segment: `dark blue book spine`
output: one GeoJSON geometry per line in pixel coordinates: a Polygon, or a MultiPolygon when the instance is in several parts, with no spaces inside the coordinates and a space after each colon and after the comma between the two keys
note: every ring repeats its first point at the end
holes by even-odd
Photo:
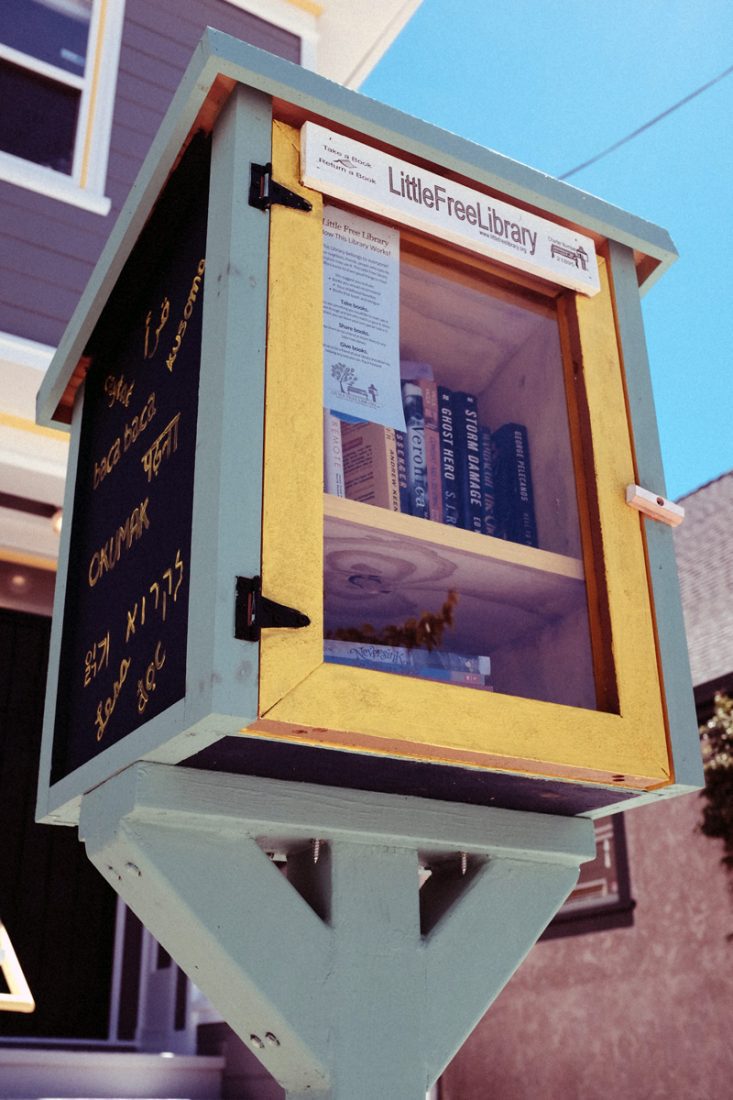
{"type": "Polygon", "coordinates": [[[419,385],[406,381],[402,386],[403,402],[407,429],[406,436],[406,460],[412,514],[424,518],[429,518],[429,511],[427,489],[427,472],[425,452],[425,427],[422,395],[419,385]]]}
{"type": "Polygon", "coordinates": [[[397,457],[397,467],[400,507],[400,512],[411,514],[411,501],[407,465],[406,442],[406,433],[395,428],[395,442],[397,457]]]}
{"type": "Polygon", "coordinates": [[[460,486],[458,478],[451,392],[447,387],[438,386],[438,419],[442,482],[443,522],[449,525],[460,526],[461,512],[460,486]]]}
{"type": "Polygon", "coordinates": [[[482,510],[481,465],[479,424],[476,398],[473,394],[454,392],[451,398],[453,411],[457,474],[461,488],[461,512],[460,527],[481,533],[483,529],[482,510]]]}
{"type": "Polygon", "coordinates": [[[488,427],[482,425],[479,430],[480,436],[482,505],[482,529],[484,534],[497,536],[497,524],[495,510],[495,493],[492,440],[491,433],[488,427]]]}
{"type": "Polygon", "coordinates": [[[528,438],[526,426],[515,423],[507,423],[493,433],[493,445],[498,533],[505,539],[533,547],[539,546],[535,513],[528,438]]]}

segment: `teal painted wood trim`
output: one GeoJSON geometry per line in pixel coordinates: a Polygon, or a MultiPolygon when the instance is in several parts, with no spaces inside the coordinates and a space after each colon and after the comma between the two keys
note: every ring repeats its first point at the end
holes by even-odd
{"type": "Polygon", "coordinates": [[[426,999],[429,1037],[428,1078],[430,1083],[436,1080],[520,965],[575,886],[578,878],[578,867],[560,866],[555,862],[529,863],[514,859],[489,860],[450,912],[448,921],[439,923],[427,942],[427,980],[426,999]],[[471,966],[456,966],[469,950],[471,966]],[[446,1012],[446,1004],[456,1004],[456,1011],[446,1012]]]}
{"type": "Polygon", "coordinates": [[[405,1100],[424,1100],[426,1090],[513,973],[577,880],[579,865],[595,853],[593,829],[588,821],[200,772],[139,763],[84,796],[80,829],[88,854],[104,877],[208,996],[290,1097],[319,1096],[324,1100],[369,1100],[376,1095],[405,1100]],[[264,854],[271,846],[287,855],[288,878],[264,854]],[[434,872],[421,892],[417,870],[422,862],[434,872]],[[313,836],[323,843],[317,865],[308,841],[313,836]],[[460,852],[469,853],[463,874],[460,852]]]}
{"type": "MultiPolygon", "coordinates": [[[[699,788],[704,783],[691,676],[673,541],[672,528],[641,516],[645,531],[650,579],[653,594],[668,718],[670,741],[676,784],[664,792],[667,796],[699,788]]],[[[629,249],[613,242],[610,247],[610,263],[619,335],[626,378],[628,405],[636,459],[638,484],[654,492],[666,496],[664,477],[644,331],[633,257],[629,249]]]]}
{"type": "Polygon", "coordinates": [[[195,725],[211,713],[238,716],[233,732],[257,718],[259,644],[234,639],[235,577],[261,574],[261,527],[269,216],[248,204],[249,162],[266,163],[271,159],[271,120],[270,98],[240,85],[227,104],[213,138],[196,459],[187,665],[186,726],[195,725]]]}
{"type": "Polygon", "coordinates": [[[39,392],[36,415],[40,423],[53,424],[55,410],[102,308],[217,75],[222,74],[268,96],[289,102],[337,125],[395,146],[401,150],[535,207],[540,212],[574,223],[657,259],[656,278],[676,259],[676,252],[666,231],[550,176],[340,86],[306,70],[209,28],[200,42],[64,336],[39,392]]]}
{"type": "Polygon", "coordinates": [[[595,856],[595,839],[585,820],[536,813],[441,802],[409,796],[398,796],[213,772],[178,767],[174,769],[154,763],[138,763],[116,779],[112,789],[115,793],[114,814],[132,821],[185,821],[192,826],[198,819],[217,831],[228,831],[245,818],[252,835],[305,840],[315,837],[325,837],[448,853],[462,851],[531,860],[541,857],[573,866],[595,856]]]}

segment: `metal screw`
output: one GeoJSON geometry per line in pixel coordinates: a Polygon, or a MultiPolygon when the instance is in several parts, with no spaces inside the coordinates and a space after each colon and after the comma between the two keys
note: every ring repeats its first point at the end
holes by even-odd
{"type": "Polygon", "coordinates": [[[468,861],[468,857],[466,851],[460,853],[461,863],[461,875],[465,876],[467,872],[468,861]]]}
{"type": "Polygon", "coordinates": [[[260,1049],[264,1049],[265,1044],[261,1038],[255,1034],[250,1034],[250,1041],[254,1047],[260,1049]]]}
{"type": "Polygon", "coordinates": [[[266,1041],[272,1046],[276,1047],[280,1047],[280,1042],[277,1036],[273,1032],[268,1032],[265,1036],[266,1041]]]}
{"type": "Polygon", "coordinates": [[[319,860],[321,843],[320,839],[313,839],[311,843],[312,845],[312,851],[313,863],[317,864],[319,860]]]}

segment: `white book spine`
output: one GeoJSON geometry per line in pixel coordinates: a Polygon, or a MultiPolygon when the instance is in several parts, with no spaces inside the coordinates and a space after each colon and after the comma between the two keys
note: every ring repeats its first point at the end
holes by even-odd
{"type": "Polygon", "coordinates": [[[339,497],[345,497],[345,486],[343,456],[340,419],[328,409],[324,409],[324,486],[326,492],[339,497]]]}

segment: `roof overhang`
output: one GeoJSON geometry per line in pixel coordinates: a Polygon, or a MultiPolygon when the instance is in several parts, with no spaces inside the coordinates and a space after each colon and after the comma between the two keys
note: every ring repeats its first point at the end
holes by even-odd
{"type": "Polygon", "coordinates": [[[667,231],[539,171],[382,104],[210,28],[203,35],[84,292],[64,334],[37,396],[37,420],[47,425],[69,424],[75,396],[89,365],[84,351],[111,291],[182,150],[196,131],[210,131],[234,87],[240,83],[273,98],[273,109],[291,122],[310,117],[435,167],[449,178],[471,182],[529,209],[587,233],[600,245],[612,240],[628,247],[634,254],[640,288],[644,291],[675,261],[677,253],[667,231]]]}

